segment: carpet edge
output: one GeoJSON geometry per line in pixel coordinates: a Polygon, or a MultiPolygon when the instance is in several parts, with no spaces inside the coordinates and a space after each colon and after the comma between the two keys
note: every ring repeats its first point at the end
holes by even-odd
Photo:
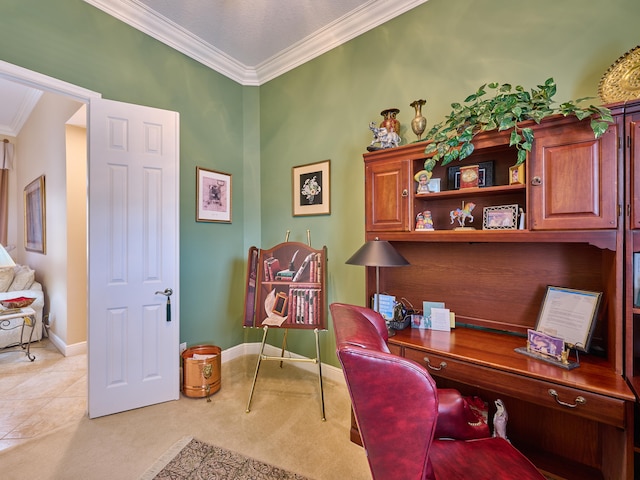
{"type": "Polygon", "coordinates": [[[193,436],[186,436],[179,440],[159,457],[150,468],[149,467],[139,479],[140,480],[152,480],[186,445],[193,440],[193,436]]]}

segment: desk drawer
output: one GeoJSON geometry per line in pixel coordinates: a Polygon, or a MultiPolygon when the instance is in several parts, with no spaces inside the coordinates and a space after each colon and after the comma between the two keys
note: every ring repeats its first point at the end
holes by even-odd
{"type": "Polygon", "coordinates": [[[405,347],[405,357],[413,360],[426,367],[433,377],[440,377],[503,394],[542,406],[558,410],[621,428],[625,428],[625,402],[622,400],[524,376],[510,373],[453,359],[447,357],[405,347]]]}

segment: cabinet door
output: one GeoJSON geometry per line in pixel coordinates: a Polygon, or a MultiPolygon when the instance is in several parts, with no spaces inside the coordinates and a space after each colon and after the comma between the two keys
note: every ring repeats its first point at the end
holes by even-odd
{"type": "Polygon", "coordinates": [[[409,178],[410,160],[388,160],[383,162],[375,162],[367,163],[365,167],[365,191],[366,231],[409,231],[409,178]]]}
{"type": "Polygon", "coordinates": [[[617,146],[618,124],[612,124],[604,135],[596,140],[588,120],[580,122],[561,122],[554,126],[537,129],[533,146],[529,160],[530,229],[537,230],[600,229],[612,229],[617,227],[617,200],[618,190],[617,173],[618,169],[617,146]]]}
{"type": "Polygon", "coordinates": [[[636,229],[640,228],[640,112],[637,111],[626,115],[626,122],[627,130],[625,139],[629,148],[628,153],[630,162],[631,176],[631,228],[636,229]]]}

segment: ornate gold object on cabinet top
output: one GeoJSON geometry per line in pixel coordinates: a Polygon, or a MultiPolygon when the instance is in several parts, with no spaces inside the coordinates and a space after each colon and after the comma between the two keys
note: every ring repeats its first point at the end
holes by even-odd
{"type": "Polygon", "coordinates": [[[622,56],[606,71],[601,80],[599,86],[599,94],[604,103],[610,103],[629,100],[640,98],[640,46],[637,46],[626,53],[622,56]]]}

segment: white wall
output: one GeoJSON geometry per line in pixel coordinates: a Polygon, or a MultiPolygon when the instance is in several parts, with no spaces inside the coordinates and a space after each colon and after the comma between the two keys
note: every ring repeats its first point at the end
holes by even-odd
{"type": "MultiPolygon", "coordinates": [[[[87,341],[87,271],[87,161],[87,131],[85,127],[67,126],[66,131],[67,161],[66,165],[67,187],[67,294],[67,330],[66,345],[72,345],[87,341]]],[[[86,116],[86,108],[83,111],[86,116]]]]}
{"type": "MultiPolygon", "coordinates": [[[[15,167],[17,184],[16,203],[20,212],[24,209],[22,195],[23,190],[26,185],[41,175],[45,175],[46,247],[45,255],[24,250],[23,215],[18,217],[16,262],[28,265],[36,271],[36,279],[43,284],[45,295],[45,313],[48,312],[52,331],[62,342],[68,343],[70,328],[69,323],[74,320],[68,318],[68,299],[73,298],[68,289],[68,222],[78,220],[69,218],[67,209],[66,122],[83,104],[55,94],[45,93],[18,135],[16,150],[16,163],[15,167]]],[[[76,320],[86,323],[84,318],[76,320]]],[[[86,193],[86,181],[84,187],[86,193]]]]}

